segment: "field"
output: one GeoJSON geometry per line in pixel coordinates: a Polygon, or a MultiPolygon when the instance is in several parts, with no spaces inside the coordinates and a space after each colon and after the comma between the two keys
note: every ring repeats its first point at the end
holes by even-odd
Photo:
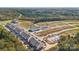
{"type": "Polygon", "coordinates": [[[27,29],[31,26],[31,22],[29,21],[20,20],[20,22],[19,20],[20,24],[19,22],[20,26],[26,29],[27,29]]]}
{"type": "Polygon", "coordinates": [[[37,25],[42,26],[47,26],[51,27],[47,30],[43,30],[35,33],[36,35],[42,37],[40,36],[45,36],[49,34],[52,34],[60,32],[60,34],[62,30],[62,33],[69,31],[72,31],[72,32],[69,33],[72,33],[73,32],[74,29],[75,31],[75,28],[79,29],[78,26],[79,28],[79,21],[75,21],[77,20],[73,21],[69,20],[70,21],[57,21],[49,22],[45,22],[37,23],[37,25]]]}

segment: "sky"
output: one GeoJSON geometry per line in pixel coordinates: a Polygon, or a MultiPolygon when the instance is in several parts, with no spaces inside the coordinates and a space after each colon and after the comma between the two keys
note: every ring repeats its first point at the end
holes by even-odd
{"type": "Polygon", "coordinates": [[[79,0],[0,0],[0,7],[79,7],[79,0]]]}

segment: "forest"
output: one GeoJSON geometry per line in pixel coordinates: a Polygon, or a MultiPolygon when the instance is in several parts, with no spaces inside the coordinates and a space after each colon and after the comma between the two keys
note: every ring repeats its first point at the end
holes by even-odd
{"type": "Polygon", "coordinates": [[[72,19],[70,20],[78,20],[79,18],[79,8],[0,8],[0,20],[10,20],[16,18],[18,18],[19,17],[19,19],[23,20],[21,19],[26,20],[32,20],[30,21],[34,20],[38,20],[43,19],[43,20],[46,19],[51,20],[52,19],[59,20],[57,19],[61,20],[59,19],[66,20],[64,19],[68,20],[72,19]],[[22,16],[20,17],[18,16],[22,16]]]}

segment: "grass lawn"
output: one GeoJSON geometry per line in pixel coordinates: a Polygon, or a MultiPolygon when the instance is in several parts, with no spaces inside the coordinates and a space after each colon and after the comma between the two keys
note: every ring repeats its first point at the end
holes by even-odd
{"type": "Polygon", "coordinates": [[[20,26],[25,27],[23,28],[28,29],[30,27],[31,23],[32,22],[28,21],[20,20],[20,26]]]}

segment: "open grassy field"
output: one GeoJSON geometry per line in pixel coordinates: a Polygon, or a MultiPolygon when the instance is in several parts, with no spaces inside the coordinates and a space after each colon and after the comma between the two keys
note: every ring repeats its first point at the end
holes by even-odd
{"type": "Polygon", "coordinates": [[[29,21],[20,20],[20,26],[21,26],[26,29],[27,29],[31,26],[31,22],[29,21]]]}
{"type": "Polygon", "coordinates": [[[64,21],[52,21],[50,22],[43,22],[37,23],[37,25],[42,26],[58,26],[59,24],[59,26],[67,24],[62,22],[64,21]]]}
{"type": "Polygon", "coordinates": [[[74,21],[70,20],[65,20],[63,21],[57,21],[45,22],[41,22],[37,23],[37,25],[42,26],[58,26],[70,24],[74,25],[75,24],[79,24],[79,21],[77,20],[72,20],[74,21]]]}

